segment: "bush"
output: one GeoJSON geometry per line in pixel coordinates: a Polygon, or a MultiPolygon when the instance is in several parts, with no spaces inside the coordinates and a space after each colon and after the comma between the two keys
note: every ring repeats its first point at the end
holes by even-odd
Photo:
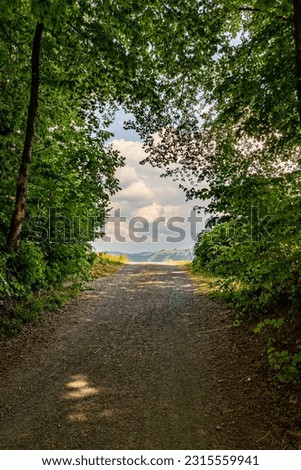
{"type": "Polygon", "coordinates": [[[47,273],[46,273],[49,284],[55,286],[60,284],[66,280],[70,280],[75,281],[80,276],[85,276],[92,262],[92,257],[91,250],[87,244],[50,244],[45,247],[46,251],[45,255],[47,262],[47,273]]]}
{"type": "Polygon", "coordinates": [[[301,288],[300,264],[301,258],[299,245],[296,243],[289,246],[275,236],[273,243],[262,239],[257,241],[246,238],[247,226],[237,225],[234,220],[215,227],[212,231],[201,234],[195,247],[195,257],[193,261],[193,268],[196,272],[206,270],[214,275],[221,276],[220,287],[230,301],[232,305],[242,311],[255,315],[262,313],[273,304],[284,304],[295,310],[299,307],[301,288]]]}
{"type": "Polygon", "coordinates": [[[0,298],[21,298],[32,293],[53,288],[59,286],[65,281],[75,281],[80,278],[85,278],[93,261],[93,255],[88,245],[74,244],[62,244],[44,245],[35,243],[31,241],[21,241],[19,253],[5,253],[0,256],[0,298]]]}
{"type": "Polygon", "coordinates": [[[41,289],[47,286],[46,277],[46,264],[43,252],[41,248],[32,242],[21,242],[19,253],[6,253],[1,255],[0,262],[0,277],[1,281],[0,288],[0,296],[3,298],[7,297],[16,298],[22,297],[32,291],[41,289]]]}
{"type": "Polygon", "coordinates": [[[47,287],[46,272],[46,261],[41,246],[37,245],[30,241],[21,241],[19,253],[10,256],[8,264],[8,269],[11,277],[17,280],[24,288],[26,292],[38,290],[47,287]]]}

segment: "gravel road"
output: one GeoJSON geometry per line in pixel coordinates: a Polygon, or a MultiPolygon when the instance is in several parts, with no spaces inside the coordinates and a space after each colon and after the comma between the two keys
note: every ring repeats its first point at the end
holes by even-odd
{"type": "Polygon", "coordinates": [[[248,352],[241,354],[236,334],[231,333],[232,327],[224,307],[198,292],[196,283],[180,266],[164,264],[128,264],[120,272],[91,284],[91,288],[67,305],[58,313],[53,313],[3,345],[1,349],[0,416],[0,449],[241,449],[286,448],[288,440],[283,441],[281,422],[270,420],[277,403],[274,399],[269,401],[269,393],[257,367],[248,358],[248,352]]]}

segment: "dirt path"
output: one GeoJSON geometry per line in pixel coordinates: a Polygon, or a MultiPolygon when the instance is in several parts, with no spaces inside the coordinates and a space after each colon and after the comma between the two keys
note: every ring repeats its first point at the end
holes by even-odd
{"type": "Polygon", "coordinates": [[[94,290],[86,291],[58,314],[54,313],[1,347],[2,368],[0,390],[0,449],[225,449],[298,448],[298,439],[289,434],[288,423],[281,421],[283,410],[278,410],[283,391],[272,382],[262,380],[263,370],[250,360],[250,351],[240,352],[247,346],[240,343],[223,309],[216,303],[198,294],[196,285],[180,267],[168,265],[128,265],[119,273],[93,283],[94,290]]]}

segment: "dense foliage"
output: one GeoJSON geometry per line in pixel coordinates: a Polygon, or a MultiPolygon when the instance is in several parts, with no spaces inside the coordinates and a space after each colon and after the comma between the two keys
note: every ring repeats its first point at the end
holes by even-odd
{"type": "MultiPolygon", "coordinates": [[[[85,273],[91,260],[89,241],[93,240],[102,226],[109,209],[109,197],[119,189],[114,170],[123,165],[123,158],[106,144],[109,135],[106,129],[120,105],[132,110],[147,109],[154,115],[168,102],[170,91],[182,90],[183,71],[177,65],[179,51],[185,35],[181,18],[172,11],[181,8],[186,17],[197,18],[197,1],[181,2],[169,1],[165,4],[158,0],[146,2],[94,0],[12,0],[1,5],[0,18],[0,151],[0,299],[15,299],[58,286],[85,273]]],[[[181,53],[182,60],[189,52],[189,44],[181,53]]]]}
{"type": "MultiPolygon", "coordinates": [[[[207,201],[206,211],[227,216],[228,221],[218,226],[209,234],[202,234],[196,247],[195,269],[207,269],[224,277],[223,287],[232,293],[232,301],[239,310],[264,321],[264,314],[284,305],[289,312],[298,312],[301,286],[300,252],[301,64],[301,1],[241,0],[212,1],[208,0],[151,0],[147,2],[95,0],[12,0],[2,5],[0,13],[0,250],[0,298],[17,298],[55,286],[86,271],[91,255],[88,243],[102,226],[108,210],[110,196],[119,189],[114,170],[123,164],[122,156],[106,146],[108,135],[105,129],[119,105],[133,113],[136,119],[133,125],[145,140],[147,161],[166,170],[166,174],[180,180],[188,198],[207,201]]],[[[270,353],[275,358],[274,350],[271,344],[270,353]]],[[[287,361],[285,354],[279,360],[287,361]]]]}
{"type": "MultiPolygon", "coordinates": [[[[93,239],[97,228],[103,223],[110,195],[118,189],[118,182],[114,176],[115,169],[122,164],[122,158],[116,153],[104,147],[108,134],[99,128],[99,124],[92,114],[95,99],[88,88],[78,89],[84,80],[91,85],[92,70],[84,67],[81,71],[77,70],[80,56],[85,54],[85,45],[69,30],[63,35],[62,28],[72,11],[70,2],[26,2],[12,1],[1,8],[0,27],[1,66],[0,76],[1,86],[0,147],[1,151],[0,172],[0,244],[2,252],[0,274],[0,297],[21,298],[33,291],[55,287],[67,279],[74,279],[88,267],[90,256],[88,242],[93,239]],[[39,83],[40,93],[38,100],[39,111],[32,125],[32,149],[24,166],[24,157],[30,112],[30,105],[33,95],[33,80],[31,76],[31,57],[33,46],[33,34],[39,21],[45,23],[41,42],[39,83]],[[12,250],[9,242],[9,231],[14,215],[21,220],[18,237],[12,250]],[[20,175],[23,179],[23,218],[17,212],[17,204],[20,175]]],[[[99,90],[100,97],[105,94],[99,90]]]]}
{"type": "MultiPolygon", "coordinates": [[[[226,216],[228,221],[215,227],[210,233],[201,234],[195,249],[194,270],[206,270],[223,277],[222,287],[240,313],[247,312],[249,317],[263,321],[266,317],[274,319],[283,314],[299,328],[300,320],[301,272],[300,266],[301,230],[300,210],[301,104],[301,2],[297,0],[287,2],[254,0],[247,1],[200,2],[204,18],[208,17],[211,39],[218,47],[215,53],[201,54],[196,39],[191,48],[191,61],[189,71],[194,78],[198,101],[191,101],[180,113],[171,107],[157,127],[157,134],[146,140],[147,161],[167,170],[165,174],[179,180],[188,197],[203,201],[207,212],[226,216]],[[210,23],[214,11],[219,29],[214,29],[210,23]],[[202,66],[198,71],[194,66],[197,57],[202,59],[202,66]]],[[[299,338],[299,333],[292,338],[293,357],[300,363],[299,338]]],[[[292,352],[286,350],[284,362],[286,367],[292,352]]],[[[269,350],[273,358],[273,350],[271,345],[269,350]]],[[[141,120],[138,126],[145,127],[141,120]]]]}

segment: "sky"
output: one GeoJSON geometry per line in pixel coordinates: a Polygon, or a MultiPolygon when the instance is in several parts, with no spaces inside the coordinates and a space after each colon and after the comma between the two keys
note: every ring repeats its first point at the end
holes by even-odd
{"type": "Polygon", "coordinates": [[[122,190],[112,197],[110,218],[105,227],[105,237],[94,242],[95,249],[99,251],[116,251],[132,253],[138,253],[144,251],[156,251],[164,249],[193,249],[196,233],[203,229],[206,216],[192,211],[197,201],[186,201],[184,192],[178,187],[178,183],[169,178],[160,178],[161,170],[153,167],[149,164],[143,165],[139,163],[145,156],[139,135],[132,131],[124,130],[123,125],[128,116],[123,111],[119,111],[114,122],[108,130],[115,134],[110,143],[125,157],[126,161],[124,168],[118,169],[117,174],[122,190]]]}

